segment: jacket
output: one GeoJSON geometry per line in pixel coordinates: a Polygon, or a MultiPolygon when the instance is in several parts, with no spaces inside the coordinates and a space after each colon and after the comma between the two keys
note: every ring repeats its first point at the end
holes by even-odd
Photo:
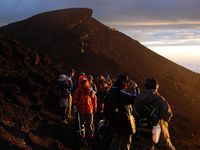
{"type": "Polygon", "coordinates": [[[84,115],[96,113],[97,107],[97,99],[96,95],[91,93],[92,91],[86,87],[85,90],[83,87],[79,86],[75,91],[73,97],[73,104],[77,106],[77,109],[80,114],[84,115]]]}
{"type": "Polygon", "coordinates": [[[105,111],[106,119],[107,119],[114,130],[115,133],[122,136],[130,135],[135,133],[135,121],[133,115],[132,109],[132,105],[134,102],[135,96],[132,94],[128,93],[122,89],[121,89],[117,87],[112,87],[109,92],[106,98],[105,103],[105,111]]]}
{"type": "Polygon", "coordinates": [[[157,91],[150,89],[145,89],[142,93],[137,96],[135,100],[135,105],[136,107],[141,105],[145,105],[144,104],[152,102],[158,110],[159,120],[163,120],[167,122],[169,122],[170,121],[173,114],[172,113],[170,105],[168,104],[164,97],[161,96],[157,91]]]}
{"type": "Polygon", "coordinates": [[[137,106],[152,102],[158,110],[158,116],[160,121],[161,131],[160,142],[165,141],[170,138],[168,127],[168,123],[171,119],[173,114],[172,113],[170,105],[167,102],[157,91],[149,89],[145,89],[142,93],[137,96],[135,100],[135,104],[136,108],[137,106]]]}

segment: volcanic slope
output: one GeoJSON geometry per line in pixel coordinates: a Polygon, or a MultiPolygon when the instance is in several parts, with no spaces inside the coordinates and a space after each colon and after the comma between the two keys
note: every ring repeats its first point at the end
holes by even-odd
{"type": "Polygon", "coordinates": [[[160,85],[160,92],[168,101],[172,107],[174,115],[171,125],[172,138],[177,146],[184,145],[179,149],[199,149],[200,143],[199,139],[200,137],[199,131],[200,119],[199,112],[200,114],[200,75],[178,65],[155,53],[141,44],[137,41],[112,28],[106,26],[92,17],[92,10],[87,8],[75,8],[71,9],[58,10],[39,14],[25,20],[10,24],[0,28],[0,32],[15,38],[27,46],[42,52],[46,52],[54,61],[63,63],[65,67],[73,66],[77,70],[83,71],[94,74],[109,72],[113,77],[120,73],[125,72],[142,87],[145,80],[149,77],[153,77],[157,79],[160,85]]]}
{"type": "MultiPolygon", "coordinates": [[[[40,55],[37,51],[26,48],[21,44],[12,38],[0,34],[0,146],[3,150],[26,149],[38,149],[42,150],[51,149],[59,149],[66,150],[72,148],[72,140],[74,131],[66,127],[61,121],[59,116],[55,115],[57,113],[50,113],[47,109],[50,101],[49,94],[52,88],[52,86],[57,76],[62,70],[56,67],[46,55],[40,55]]],[[[54,105],[57,104],[54,98],[54,105]]],[[[58,107],[54,107],[54,109],[59,109],[58,107]]]]}

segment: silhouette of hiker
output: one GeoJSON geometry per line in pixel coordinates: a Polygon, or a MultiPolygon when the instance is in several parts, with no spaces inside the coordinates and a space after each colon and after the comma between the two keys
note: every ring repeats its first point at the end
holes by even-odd
{"type": "MultiPolygon", "coordinates": [[[[163,150],[175,150],[175,148],[172,144],[171,142],[169,133],[168,128],[168,123],[170,120],[172,116],[172,113],[170,105],[167,102],[158,92],[159,85],[158,84],[156,80],[150,78],[146,80],[145,86],[145,90],[140,94],[136,97],[135,102],[136,109],[145,106],[146,108],[149,107],[148,111],[149,110],[152,108],[156,108],[152,110],[157,111],[157,116],[156,114],[152,117],[157,118],[156,121],[152,121],[154,122],[154,126],[161,128],[161,131],[160,138],[157,144],[154,143],[152,139],[152,131],[153,127],[151,125],[150,131],[148,134],[148,130],[141,130],[140,136],[141,140],[141,150],[152,150],[156,149],[163,150]]],[[[147,124],[150,122],[143,122],[143,124],[147,124]]],[[[137,128],[141,127],[139,126],[138,124],[137,128]]],[[[144,125],[141,125],[142,128],[144,125]]],[[[143,114],[146,112],[142,112],[143,114]]],[[[149,114],[151,114],[150,111],[149,114]]]]}
{"type": "Polygon", "coordinates": [[[105,99],[108,93],[110,86],[106,81],[103,75],[100,75],[97,79],[97,98],[98,102],[97,107],[97,115],[99,119],[99,120],[104,119],[104,107],[105,99]]]}
{"type": "Polygon", "coordinates": [[[129,84],[129,80],[127,75],[122,75],[118,76],[116,81],[113,86],[110,90],[107,97],[105,101],[105,114],[106,118],[109,122],[114,131],[114,133],[112,141],[110,148],[110,150],[120,150],[118,149],[126,150],[130,150],[130,148],[132,141],[132,136],[135,132],[135,121],[133,116],[133,112],[132,105],[134,103],[135,95],[133,94],[127,93],[126,90],[127,89],[129,84]]]}

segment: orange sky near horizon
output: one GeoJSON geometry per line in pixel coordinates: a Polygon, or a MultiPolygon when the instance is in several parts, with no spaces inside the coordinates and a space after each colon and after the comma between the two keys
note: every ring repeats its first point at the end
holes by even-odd
{"type": "Polygon", "coordinates": [[[181,62],[184,61],[199,62],[200,60],[200,46],[162,46],[158,47],[148,47],[152,50],[162,55],[162,56],[166,56],[166,57],[171,59],[177,61],[181,62]]]}
{"type": "Polygon", "coordinates": [[[174,62],[191,70],[195,72],[200,73],[200,46],[165,46],[163,47],[148,47],[152,50],[157,53],[174,62]]]}

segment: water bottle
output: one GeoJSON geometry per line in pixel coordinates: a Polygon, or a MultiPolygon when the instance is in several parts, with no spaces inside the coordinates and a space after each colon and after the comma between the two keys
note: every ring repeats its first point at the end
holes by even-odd
{"type": "Polygon", "coordinates": [[[161,129],[160,125],[155,125],[157,126],[153,126],[152,133],[152,139],[155,144],[158,143],[160,137],[161,129]]]}

